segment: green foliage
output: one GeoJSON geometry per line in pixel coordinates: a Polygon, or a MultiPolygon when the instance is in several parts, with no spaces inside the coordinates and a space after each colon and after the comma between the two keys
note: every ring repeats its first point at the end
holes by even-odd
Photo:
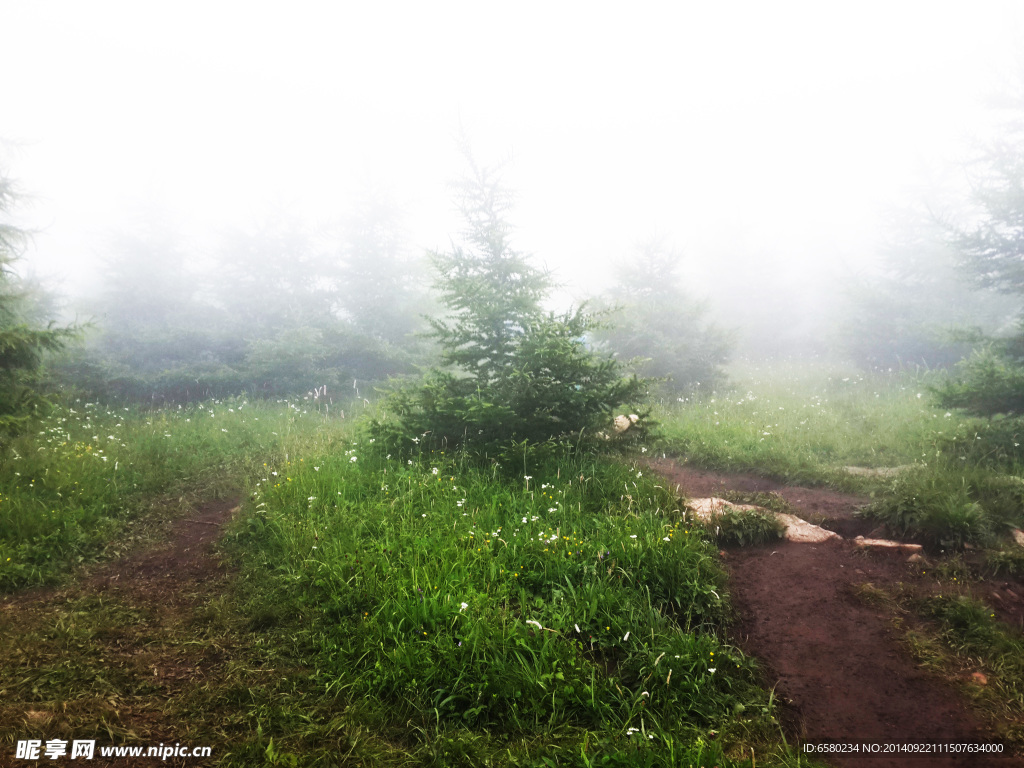
{"type": "Polygon", "coordinates": [[[85,347],[60,362],[62,384],[90,399],[99,397],[106,401],[187,402],[246,393],[251,396],[286,396],[326,387],[333,394],[353,392],[353,381],[366,392],[390,376],[410,374],[424,346],[409,335],[417,326],[422,294],[412,280],[415,272],[398,257],[399,237],[392,219],[377,207],[352,219],[339,235],[341,255],[319,245],[295,221],[270,219],[254,231],[232,231],[200,261],[190,257],[191,247],[154,215],[110,239],[103,290],[86,306],[96,318],[96,329],[85,347]]]}
{"type": "Polygon", "coordinates": [[[933,549],[961,550],[967,544],[982,544],[989,541],[993,533],[991,519],[978,499],[978,492],[963,476],[932,466],[902,473],[894,480],[890,492],[882,499],[862,511],[865,516],[883,523],[897,535],[913,537],[933,549]]]}
{"type": "Polygon", "coordinates": [[[379,729],[404,728],[412,721],[430,732],[432,742],[454,760],[459,748],[432,735],[468,731],[458,739],[468,746],[470,733],[512,740],[538,733],[551,734],[557,743],[582,730],[600,733],[620,750],[641,740],[663,761],[673,743],[683,750],[713,727],[725,743],[770,725],[771,705],[753,687],[753,663],[721,637],[728,606],[713,549],[701,533],[684,525],[677,500],[636,468],[562,451],[531,476],[504,479],[463,456],[416,445],[389,460],[361,439],[344,450],[289,467],[271,466],[252,501],[254,512],[236,531],[250,586],[256,589],[251,614],[312,650],[303,657],[318,686],[335,692],[353,718],[376,723],[379,729]],[[284,614],[267,610],[276,605],[290,606],[284,614]]]}
{"type": "Polygon", "coordinates": [[[897,369],[913,366],[950,367],[969,354],[976,339],[1002,330],[1018,309],[1016,302],[991,290],[984,290],[965,281],[957,262],[957,252],[946,239],[944,230],[925,211],[907,210],[893,213],[885,238],[878,251],[880,274],[870,277],[853,277],[847,281],[837,338],[839,344],[855,363],[865,369],[897,369]]]}
{"type": "Polygon", "coordinates": [[[439,275],[437,286],[448,316],[430,320],[445,369],[430,372],[423,383],[394,391],[387,407],[393,418],[376,424],[380,434],[404,440],[428,436],[437,443],[453,447],[468,442],[480,449],[495,451],[514,442],[536,442],[596,432],[610,424],[615,407],[640,399],[644,386],[636,377],[626,378],[619,364],[588,349],[583,339],[595,328],[595,319],[580,307],[561,315],[542,312],[541,301],[551,285],[548,274],[533,267],[526,256],[510,248],[509,227],[504,218],[511,200],[492,172],[470,161],[473,175],[458,187],[460,208],[467,223],[466,244],[432,256],[439,275]]]}
{"type": "Polygon", "coordinates": [[[643,385],[634,378],[625,378],[615,361],[592,354],[581,340],[592,319],[579,310],[560,316],[551,315],[532,321],[524,331],[507,367],[497,379],[484,385],[475,379],[441,371],[430,372],[424,383],[396,391],[388,406],[398,418],[397,424],[381,423],[383,434],[407,438],[426,435],[453,447],[467,441],[480,448],[499,449],[513,442],[539,443],[554,438],[595,432],[608,425],[615,406],[640,398],[643,385]]]}
{"type": "Polygon", "coordinates": [[[963,268],[976,284],[1018,296],[1024,293],[1024,166],[1024,92],[1018,92],[1007,110],[1009,117],[1000,128],[999,135],[982,146],[978,157],[967,169],[972,185],[973,216],[966,225],[949,227],[949,240],[959,255],[963,268]]]}
{"type": "Polygon", "coordinates": [[[989,606],[968,596],[946,596],[940,595],[925,599],[921,607],[924,614],[938,621],[943,638],[956,651],[971,657],[984,659],[992,673],[998,676],[997,684],[1004,688],[1008,698],[1019,713],[1024,699],[1024,638],[998,621],[989,606]]]}
{"type": "Polygon", "coordinates": [[[1019,579],[1024,576],[1024,550],[1018,549],[1011,550],[1000,550],[987,554],[985,561],[986,570],[994,576],[1007,576],[1019,579]]]}
{"type": "Polygon", "coordinates": [[[12,439],[5,459],[0,464],[0,590],[59,581],[74,564],[106,554],[115,555],[126,543],[120,536],[128,523],[164,494],[182,502],[189,494],[203,493],[208,498],[237,491],[256,469],[257,459],[297,450],[295,444],[324,447],[324,432],[338,431],[304,401],[267,403],[236,399],[202,403],[193,407],[152,411],[104,407],[92,402],[55,407],[37,423],[40,430],[12,439]]]}
{"type": "MultiPolygon", "coordinates": [[[[1024,100],[1018,94],[1010,121],[1003,128],[1001,135],[987,145],[971,168],[973,212],[967,224],[947,224],[948,239],[958,256],[961,268],[976,285],[1011,295],[1019,302],[1024,292],[1024,117],[1024,100]]],[[[936,391],[938,402],[945,407],[956,407],[977,415],[1021,414],[1024,406],[1024,321],[1019,321],[1017,331],[1011,337],[994,340],[961,364],[958,380],[936,391]]]]}
{"type": "MultiPolygon", "coordinates": [[[[422,315],[426,314],[429,303],[427,295],[420,287],[428,282],[423,265],[407,257],[401,235],[401,218],[395,205],[382,193],[372,192],[363,197],[345,223],[338,261],[335,267],[331,295],[334,311],[344,318],[354,333],[387,345],[405,347],[414,346],[414,336],[424,325],[422,315]]],[[[384,375],[362,377],[382,381],[384,375]]]]}
{"type": "Polygon", "coordinates": [[[615,287],[599,299],[599,305],[610,312],[614,323],[592,331],[593,338],[612,351],[620,361],[629,361],[639,375],[660,380],[661,389],[678,394],[700,387],[709,392],[724,383],[723,365],[727,362],[732,345],[731,335],[705,320],[706,306],[688,296],[680,287],[678,271],[681,256],[658,241],[650,241],[642,246],[635,256],[623,262],[617,269],[615,287]]]}
{"type": "Polygon", "coordinates": [[[724,511],[712,517],[705,526],[720,546],[747,546],[764,544],[781,539],[785,528],[772,513],[753,510],[741,510],[728,506],[724,511]]]}
{"type": "Polygon", "coordinates": [[[73,328],[56,328],[51,325],[44,328],[31,324],[31,306],[24,284],[12,270],[12,266],[19,256],[26,237],[25,233],[7,220],[17,197],[12,181],[0,172],[0,439],[22,432],[49,402],[42,392],[46,381],[42,368],[46,356],[63,348],[78,331],[73,328]]]}
{"type": "Polygon", "coordinates": [[[957,364],[958,377],[932,389],[939,407],[963,409],[966,413],[981,416],[992,416],[998,414],[1024,415],[1024,366],[1017,359],[1009,357],[996,344],[989,344],[973,353],[970,357],[957,364]]]}

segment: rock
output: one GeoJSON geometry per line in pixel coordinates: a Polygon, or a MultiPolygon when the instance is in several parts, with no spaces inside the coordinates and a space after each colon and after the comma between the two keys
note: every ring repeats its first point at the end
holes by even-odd
{"type": "Polygon", "coordinates": [[[785,526],[784,538],[789,541],[805,543],[819,543],[833,539],[840,540],[840,535],[812,524],[793,515],[781,513],[776,513],[759,506],[744,504],[734,504],[718,497],[710,497],[689,500],[686,505],[700,521],[708,522],[714,517],[721,514],[728,508],[743,511],[756,511],[768,514],[773,514],[779,522],[785,526]]]}
{"type": "Polygon", "coordinates": [[[803,520],[793,515],[782,513],[776,513],[776,517],[786,528],[784,535],[785,539],[789,541],[805,543],[819,543],[830,540],[842,540],[839,535],[803,520]]]}
{"type": "Polygon", "coordinates": [[[638,422],[639,418],[636,414],[629,414],[628,416],[624,415],[615,416],[613,423],[615,432],[620,434],[628,430],[632,426],[638,422]]]}
{"type": "Polygon", "coordinates": [[[1016,543],[1020,546],[1024,547],[1024,531],[1017,529],[1012,529],[1012,535],[1016,543]]]}
{"type": "Polygon", "coordinates": [[[987,677],[983,673],[979,672],[974,672],[971,676],[972,681],[982,686],[987,685],[987,677]]]}
{"type": "Polygon", "coordinates": [[[917,552],[911,554],[907,561],[911,563],[918,563],[926,561],[921,553],[917,552]]]}
{"type": "Polygon", "coordinates": [[[854,539],[855,546],[864,548],[871,547],[869,548],[887,549],[895,551],[914,553],[921,553],[923,549],[921,545],[881,539],[872,539],[859,536],[854,539]]]}

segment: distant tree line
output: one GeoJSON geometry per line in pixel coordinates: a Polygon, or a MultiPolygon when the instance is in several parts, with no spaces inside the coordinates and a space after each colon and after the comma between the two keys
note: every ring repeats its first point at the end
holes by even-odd
{"type": "Polygon", "coordinates": [[[979,339],[1007,332],[1020,308],[1014,299],[974,282],[966,272],[948,225],[925,208],[893,211],[877,249],[877,273],[850,277],[838,297],[843,305],[835,338],[844,353],[866,370],[936,369],[950,368],[970,353],[979,339]]]}
{"type": "Polygon", "coordinates": [[[259,397],[302,393],[323,386],[345,398],[394,376],[411,374],[425,358],[427,346],[417,335],[430,300],[416,262],[404,252],[396,209],[380,199],[367,199],[335,235],[315,236],[292,221],[267,219],[257,230],[224,233],[215,246],[196,247],[155,216],[109,240],[100,291],[80,305],[95,327],[84,343],[54,366],[60,382],[92,395],[112,399],[176,402],[244,393],[259,397]]]}
{"type": "Polygon", "coordinates": [[[537,442],[562,435],[598,431],[619,407],[637,408],[649,385],[674,393],[720,383],[731,343],[729,335],[704,321],[705,307],[681,290],[678,252],[656,242],[623,260],[615,288],[594,301],[596,313],[579,306],[559,315],[541,310],[553,278],[512,247],[506,214],[512,203],[496,172],[476,165],[468,155],[472,172],[453,190],[467,225],[461,243],[422,259],[411,258],[402,236],[398,211],[383,198],[368,196],[340,226],[315,233],[287,219],[266,219],[259,228],[222,233],[214,242],[192,241],[161,213],[144,217],[107,238],[97,290],[75,299],[75,312],[89,320],[84,327],[55,327],[46,295],[11,270],[26,235],[7,220],[14,200],[13,184],[3,177],[0,198],[0,433],[23,430],[51,395],[59,393],[108,401],[174,403],[246,393],[256,397],[287,396],[324,388],[341,401],[370,395],[387,382],[394,421],[388,429],[398,436],[428,432],[455,445],[475,431],[476,443],[493,447],[511,441],[537,442]]]}

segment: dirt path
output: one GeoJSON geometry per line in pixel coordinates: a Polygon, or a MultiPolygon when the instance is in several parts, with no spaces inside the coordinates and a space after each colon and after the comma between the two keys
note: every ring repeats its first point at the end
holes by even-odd
{"type": "MultiPolygon", "coordinates": [[[[29,590],[0,598],[0,689],[6,693],[0,703],[0,766],[29,764],[15,759],[12,739],[95,739],[97,751],[89,766],[127,765],[132,758],[101,758],[99,746],[188,744],[189,738],[170,712],[225,663],[230,650],[224,646],[215,605],[225,591],[229,574],[213,550],[224,526],[238,509],[238,500],[207,501],[153,523],[145,544],[120,560],[89,570],[65,588],[29,590]]],[[[209,761],[170,759],[161,764],[195,766],[209,761]]]]}
{"type": "MultiPolygon", "coordinates": [[[[921,670],[897,640],[890,616],[864,603],[855,592],[865,582],[880,586],[906,581],[910,573],[904,557],[857,553],[848,541],[820,544],[779,543],[769,547],[732,550],[725,554],[732,594],[741,621],[735,632],[739,646],[762,661],[777,684],[776,691],[790,707],[791,727],[802,744],[822,741],[896,743],[948,741],[991,742],[995,739],[969,710],[965,697],[941,680],[921,670]]],[[[852,515],[867,499],[822,489],[791,487],[753,476],[727,475],[687,467],[672,460],[650,460],[649,465],[690,497],[719,495],[724,491],[775,491],[797,509],[797,515],[848,536],[868,533],[865,523],[852,515]]],[[[835,765],[886,768],[893,766],[1024,766],[1021,758],[946,757],[855,757],[831,760],[835,765]]]]}

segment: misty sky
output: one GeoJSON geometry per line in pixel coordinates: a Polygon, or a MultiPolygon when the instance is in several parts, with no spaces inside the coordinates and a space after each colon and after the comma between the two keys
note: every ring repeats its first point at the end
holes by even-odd
{"type": "Polygon", "coordinates": [[[410,242],[417,247],[443,247],[459,226],[444,184],[463,169],[453,138],[461,125],[483,164],[509,160],[505,178],[518,194],[516,244],[548,263],[575,293],[608,281],[607,261],[627,254],[634,241],[658,233],[684,249],[697,295],[719,296],[729,274],[783,273],[801,282],[864,259],[884,207],[928,194],[928,177],[967,155],[965,139],[985,132],[992,119],[982,103],[1011,77],[1024,31],[1024,8],[1012,2],[643,3],[636,6],[577,3],[125,3],[0,0],[0,70],[6,74],[0,121],[0,137],[20,144],[2,155],[8,170],[36,200],[20,219],[40,230],[29,257],[42,273],[68,278],[67,291],[86,278],[103,239],[141,207],[157,207],[195,233],[244,224],[281,209],[314,225],[343,213],[367,187],[385,188],[406,208],[410,242]]]}

